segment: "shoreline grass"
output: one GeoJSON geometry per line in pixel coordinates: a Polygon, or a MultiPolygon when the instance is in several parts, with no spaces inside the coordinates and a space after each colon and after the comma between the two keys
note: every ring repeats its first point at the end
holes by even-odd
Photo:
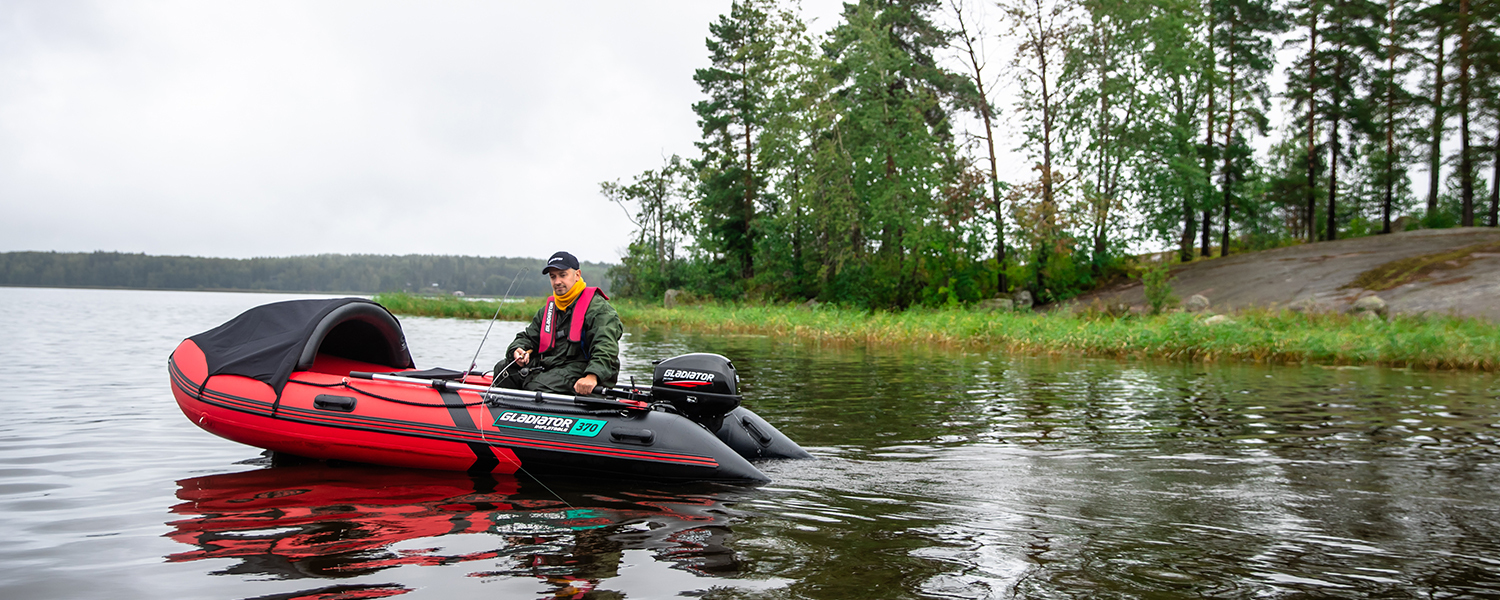
{"type": "MultiPolygon", "coordinates": [[[[1387,320],[1332,313],[1300,313],[1287,310],[1249,310],[1232,313],[1230,323],[1204,324],[1204,315],[1177,312],[1153,316],[1134,315],[1123,317],[1062,313],[992,312],[966,308],[912,309],[897,313],[822,306],[809,310],[790,305],[710,303],[668,310],[652,302],[612,301],[626,326],[658,326],[697,331],[765,334],[831,342],[885,345],[920,344],[973,348],[993,348],[1019,352],[1114,357],[1139,357],[1195,362],[1246,361],[1269,363],[1363,365],[1500,372],[1500,325],[1486,320],[1432,315],[1393,315],[1387,320]]],[[[499,305],[501,319],[528,321],[543,302],[539,299],[508,303],[401,294],[379,294],[374,299],[395,313],[405,315],[489,319],[499,305]]]]}

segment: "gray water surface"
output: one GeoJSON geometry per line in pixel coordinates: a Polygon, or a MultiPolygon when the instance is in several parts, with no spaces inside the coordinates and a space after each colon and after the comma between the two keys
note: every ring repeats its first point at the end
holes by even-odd
{"type": "MultiPolygon", "coordinates": [[[[815,453],[816,460],[761,463],[774,482],[758,488],[570,480],[551,476],[500,478],[319,463],[271,467],[258,450],[214,437],[186,421],[171,396],[164,361],[178,342],[256,305],[300,295],[0,288],[0,526],[0,598],[768,598],[1494,597],[1500,594],[1500,380],[1493,374],[1415,372],[1390,369],[1208,365],[1023,357],[998,353],[827,346],[766,336],[720,336],[631,328],[623,346],[624,373],[649,378],[649,361],[691,351],[719,352],[735,360],[748,406],[815,453]]],[[[466,367],[486,329],[482,321],[402,318],[417,366],[466,367]]],[[[521,323],[497,323],[479,363],[492,366],[521,323]]]]}

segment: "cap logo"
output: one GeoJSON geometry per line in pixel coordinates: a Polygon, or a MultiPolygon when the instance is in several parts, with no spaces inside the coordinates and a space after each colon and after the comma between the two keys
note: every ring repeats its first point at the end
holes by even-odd
{"type": "Polygon", "coordinates": [[[555,269],[562,271],[570,270],[579,268],[578,260],[570,254],[566,252],[558,252],[551,256],[548,260],[543,270],[548,271],[555,269]]]}

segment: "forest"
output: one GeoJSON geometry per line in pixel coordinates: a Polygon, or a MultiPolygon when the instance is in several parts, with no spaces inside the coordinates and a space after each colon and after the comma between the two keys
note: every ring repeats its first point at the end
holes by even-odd
{"type": "Polygon", "coordinates": [[[960,304],[1025,289],[1042,302],[1064,299],[1135,268],[1129,255],[1145,247],[1164,262],[1184,262],[1261,249],[1417,228],[1496,226],[1500,176],[1500,4],[1494,0],[1010,0],[979,4],[961,0],[862,0],[846,3],[840,21],[823,33],[812,33],[793,1],[740,0],[707,27],[706,52],[712,64],[691,74],[704,96],[692,107],[702,131],[691,157],[671,156],[658,168],[600,185],[602,196],[626,209],[636,227],[627,255],[612,274],[617,293],[653,298],[673,287],[711,298],[759,301],[822,301],[878,309],[960,304]],[[1007,152],[1024,156],[1028,172],[1000,172],[1007,152]]]}
{"type": "MultiPolygon", "coordinates": [[[[552,294],[546,278],[541,273],[545,259],[423,255],[326,255],[243,259],[162,256],[109,252],[76,253],[38,252],[0,252],[0,286],[84,287],[147,289],[277,291],[372,294],[379,292],[405,292],[423,294],[450,294],[461,291],[470,296],[502,296],[515,280],[511,296],[539,297],[552,294]],[[529,271],[516,277],[523,268],[529,271]]],[[[585,262],[580,266],[587,277],[591,272],[607,291],[606,273],[613,265],[585,262]]]]}

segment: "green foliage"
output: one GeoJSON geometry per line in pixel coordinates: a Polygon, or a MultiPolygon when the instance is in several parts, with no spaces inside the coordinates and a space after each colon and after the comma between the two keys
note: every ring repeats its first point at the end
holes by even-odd
{"type": "Polygon", "coordinates": [[[691,171],[678,156],[672,155],[658,170],[648,170],[634,177],[632,184],[608,182],[601,184],[601,195],[621,206],[637,228],[637,237],[629,246],[621,264],[609,271],[615,290],[624,295],[659,297],[667,289],[681,286],[689,279],[691,267],[685,257],[679,254],[683,241],[692,235],[696,226],[689,206],[691,191],[691,171]]]}
{"type": "Polygon", "coordinates": [[[704,156],[693,163],[699,174],[697,209],[702,224],[697,242],[701,250],[732,266],[739,279],[748,279],[754,275],[755,247],[761,218],[767,198],[767,165],[755,149],[769,122],[768,103],[774,76],[773,54],[777,35],[772,22],[772,4],[763,0],[737,0],[731,4],[730,12],[711,25],[707,43],[712,66],[696,71],[694,79],[709,98],[694,105],[704,139],[697,144],[704,156]]]}
{"type": "MultiPolygon", "coordinates": [[[[978,209],[986,203],[984,178],[965,166],[952,137],[945,99],[959,91],[964,80],[935,65],[948,35],[929,18],[937,3],[931,0],[867,1],[846,5],[843,21],[818,42],[796,16],[764,0],[732,3],[729,12],[711,25],[707,46],[712,67],[699,70],[694,77],[708,98],[694,106],[703,132],[691,196],[693,225],[684,263],[665,267],[648,253],[650,236],[643,231],[617,275],[626,295],[651,296],[678,285],[713,298],[802,299],[812,297],[860,306],[894,307],[978,300],[987,292],[980,280],[995,270],[984,261],[989,244],[978,209]]],[[[619,185],[605,192],[617,196],[630,190],[619,185]]]]}
{"type": "Polygon", "coordinates": [[[431,296],[395,292],[375,294],[372,299],[395,314],[452,318],[485,319],[496,318],[507,321],[529,321],[536,313],[540,305],[545,301],[545,297],[523,298],[512,298],[509,302],[478,301],[450,296],[431,296]]]}
{"type": "Polygon", "coordinates": [[[1424,212],[1420,222],[1423,229],[1436,229],[1457,227],[1459,220],[1459,213],[1451,207],[1440,204],[1436,210],[1429,212],[1424,212]]]}
{"type": "MultiPolygon", "coordinates": [[[[511,295],[549,295],[551,290],[540,269],[546,264],[544,259],[522,258],[416,255],[394,256],[368,255],[324,255],[275,258],[229,259],[98,252],[90,253],[14,252],[0,254],[0,285],[199,290],[253,290],[368,294],[385,291],[449,294],[458,290],[471,295],[500,296],[514,283],[511,295]]],[[[583,262],[581,268],[590,284],[609,290],[608,263],[583,262]]]]}
{"type": "MultiPolygon", "coordinates": [[[[815,311],[800,310],[791,304],[702,303],[689,309],[663,309],[659,303],[622,300],[612,302],[625,325],[632,327],[670,327],[721,332],[744,332],[813,339],[834,343],[910,345],[918,343],[972,347],[999,347],[1021,352],[1060,352],[1109,357],[1149,357],[1198,362],[1247,361],[1280,363],[1365,364],[1441,369],[1500,371],[1500,325],[1483,320],[1421,315],[1393,315],[1387,320],[1362,319],[1354,315],[1281,311],[1251,311],[1234,314],[1229,324],[1205,325],[1197,314],[1179,312],[1129,319],[1100,319],[1058,311],[1047,313],[1003,313],[962,308],[917,308],[895,312],[824,306],[815,311]]],[[[445,298],[425,299],[382,294],[375,299],[398,313],[488,319],[498,305],[445,298]]],[[[501,318],[528,321],[541,300],[504,304],[501,318]]]]}
{"type": "MultiPolygon", "coordinates": [[[[1419,157],[1416,144],[1454,137],[1446,129],[1460,113],[1453,97],[1457,2],[1417,5],[1411,0],[1212,0],[1001,2],[998,23],[1014,50],[1000,82],[984,67],[985,24],[967,3],[930,0],[862,0],[846,3],[840,21],[824,35],[810,34],[791,1],[737,0],[707,31],[708,66],[693,75],[705,98],[696,104],[702,155],[681,173],[675,211],[636,210],[639,233],[617,273],[621,292],[648,298],[676,286],[707,298],[799,302],[808,298],[869,309],[954,306],[1025,288],[1043,303],[1069,298],[1120,271],[1126,253],[1142,245],[1176,247],[1179,261],[1330,238],[1373,234],[1418,205],[1406,169],[1419,157]],[[989,164],[989,137],[955,135],[954,114],[992,122],[994,102],[980,91],[1013,90],[1017,99],[1006,115],[1034,168],[1004,181],[974,167],[989,164]],[[1286,92],[1272,97],[1272,73],[1286,74],[1286,92]],[[1283,102],[1285,122],[1269,122],[1273,101],[1283,102]],[[1267,155],[1255,137],[1279,132],[1267,155]],[[1403,90],[1412,81],[1434,82],[1430,90],[1403,90]],[[967,73],[948,72],[955,52],[967,73]]],[[[1494,126],[1499,55],[1495,2],[1474,6],[1470,111],[1484,128],[1494,126]]],[[[1450,176],[1450,193],[1425,216],[1424,226],[1452,226],[1460,189],[1450,176]]],[[[605,195],[628,192],[620,183],[605,195]]]]}
{"type": "Polygon", "coordinates": [[[1179,300],[1176,296],[1170,283],[1170,269],[1168,263],[1163,262],[1150,265],[1142,272],[1141,276],[1146,298],[1150,307],[1150,314],[1158,315],[1167,307],[1176,304],[1179,300]]]}

